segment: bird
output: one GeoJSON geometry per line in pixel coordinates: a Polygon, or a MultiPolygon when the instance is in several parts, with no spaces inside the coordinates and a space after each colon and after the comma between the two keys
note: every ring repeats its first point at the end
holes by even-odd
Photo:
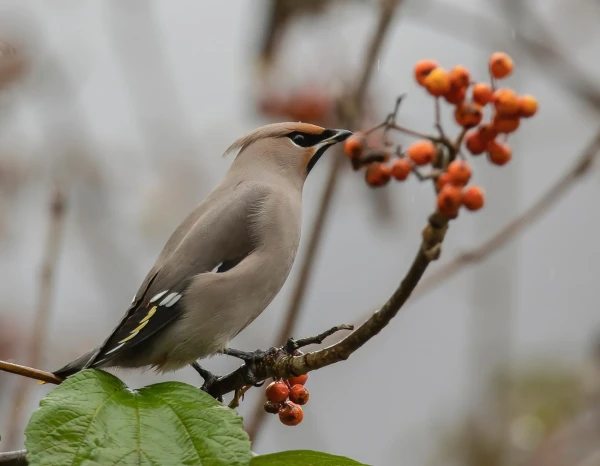
{"type": "Polygon", "coordinates": [[[229,342],[261,314],[280,291],[290,273],[299,245],[301,229],[303,185],[308,175],[328,148],[347,139],[353,132],[340,129],[326,129],[306,122],[272,123],[256,129],[233,142],[224,154],[237,153],[220,184],[176,228],[143,281],[122,319],[101,345],[54,372],[57,377],[65,378],[87,368],[150,368],[159,373],[172,372],[190,365],[200,372],[197,361],[221,353],[244,358],[244,353],[229,348],[229,342]]]}

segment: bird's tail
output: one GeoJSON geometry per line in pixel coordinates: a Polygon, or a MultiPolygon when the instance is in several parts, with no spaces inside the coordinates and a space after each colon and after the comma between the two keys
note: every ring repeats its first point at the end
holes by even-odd
{"type": "Polygon", "coordinates": [[[93,349],[80,357],[54,372],[52,373],[55,375],[62,378],[65,378],[78,372],[82,370],[87,364],[93,356],[97,349],[93,349]]]}

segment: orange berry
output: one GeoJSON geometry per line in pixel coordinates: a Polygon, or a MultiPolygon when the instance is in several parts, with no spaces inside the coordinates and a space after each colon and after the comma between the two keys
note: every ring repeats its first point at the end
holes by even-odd
{"type": "Polygon", "coordinates": [[[460,187],[457,187],[450,184],[445,184],[437,196],[437,207],[440,213],[448,217],[453,218],[457,216],[461,203],[462,196],[460,187]]]}
{"type": "Polygon", "coordinates": [[[391,178],[391,169],[387,164],[375,162],[370,164],[367,168],[365,175],[365,179],[368,184],[373,187],[379,187],[383,186],[388,183],[391,178]]]}
{"type": "Polygon", "coordinates": [[[450,82],[452,87],[459,88],[467,88],[470,83],[470,72],[464,66],[459,65],[452,68],[449,73],[450,82]]]}
{"type": "Polygon", "coordinates": [[[279,381],[275,381],[267,386],[266,391],[266,395],[269,401],[277,403],[283,402],[288,398],[289,394],[289,389],[286,383],[279,381]]]}
{"type": "Polygon", "coordinates": [[[285,379],[287,383],[291,386],[299,384],[300,385],[305,385],[305,384],[308,379],[308,374],[303,374],[303,375],[292,377],[285,379]]]}
{"type": "Polygon", "coordinates": [[[466,92],[467,88],[465,87],[455,87],[453,85],[448,93],[444,94],[444,98],[448,103],[456,105],[461,104],[465,100],[466,96],[466,92]]]}
{"type": "Polygon", "coordinates": [[[281,404],[270,401],[266,401],[263,406],[264,410],[268,413],[272,414],[276,414],[278,413],[281,406],[281,404]]]}
{"type": "Polygon", "coordinates": [[[463,186],[467,184],[471,177],[472,171],[471,167],[469,163],[463,160],[455,160],[448,165],[447,172],[449,176],[450,183],[457,186],[463,186]]]}
{"type": "Polygon", "coordinates": [[[437,190],[440,191],[443,187],[449,183],[450,183],[450,177],[448,173],[444,172],[439,175],[437,180],[436,183],[437,190]]]}
{"type": "Polygon", "coordinates": [[[483,139],[479,131],[470,131],[466,136],[465,140],[465,144],[470,153],[474,155],[479,155],[485,151],[487,146],[487,142],[483,139]]]}
{"type": "Polygon", "coordinates": [[[498,132],[491,122],[486,124],[482,125],[477,130],[482,140],[487,143],[493,140],[497,137],[498,133],[498,132]]]}
{"type": "Polygon", "coordinates": [[[520,110],[520,106],[519,99],[516,93],[511,89],[503,88],[496,91],[493,96],[493,102],[495,106],[496,110],[499,115],[508,116],[517,116],[520,110]]]}
{"type": "Polygon", "coordinates": [[[308,402],[309,398],[309,392],[303,385],[297,384],[291,387],[290,392],[290,401],[291,401],[299,405],[304,405],[308,402]]]}
{"type": "Polygon", "coordinates": [[[470,128],[478,125],[481,121],[483,117],[482,107],[478,104],[474,102],[465,102],[456,108],[455,113],[455,119],[459,125],[465,128],[470,128]]]}
{"type": "Polygon", "coordinates": [[[493,121],[493,125],[495,129],[496,129],[498,133],[506,133],[506,134],[514,132],[520,126],[520,121],[519,117],[504,117],[500,115],[495,115],[493,121]]]}
{"type": "Polygon", "coordinates": [[[519,97],[519,115],[522,117],[527,118],[531,117],[537,113],[538,107],[538,103],[534,96],[528,95],[524,95],[519,97]]]}
{"type": "Polygon", "coordinates": [[[509,162],[512,157],[512,151],[510,147],[506,144],[500,143],[496,141],[491,141],[488,145],[488,157],[490,161],[494,164],[502,166],[509,162]]]}
{"type": "Polygon", "coordinates": [[[420,140],[410,145],[406,152],[409,158],[417,165],[426,165],[431,163],[435,159],[436,153],[436,148],[434,144],[430,141],[426,140],[420,140]]]}
{"type": "Polygon", "coordinates": [[[462,191],[462,204],[469,210],[474,211],[478,210],[482,208],[484,204],[484,193],[482,189],[478,186],[471,186],[462,191]]]}
{"type": "Polygon", "coordinates": [[[493,91],[490,85],[486,83],[475,83],[472,88],[472,92],[473,100],[479,104],[483,106],[487,105],[492,99],[493,95],[493,91]]]}
{"type": "Polygon", "coordinates": [[[412,164],[408,159],[404,158],[397,158],[392,164],[391,169],[392,175],[396,180],[401,181],[406,180],[410,174],[412,169],[412,164]]]}
{"type": "Polygon", "coordinates": [[[415,79],[420,85],[424,86],[424,81],[427,76],[435,69],[439,66],[437,62],[431,60],[425,59],[427,60],[422,60],[418,62],[415,66],[414,71],[415,79]]]}
{"type": "Polygon", "coordinates": [[[285,425],[290,426],[294,426],[299,424],[303,419],[303,412],[302,408],[298,405],[289,401],[284,403],[282,407],[279,410],[279,418],[281,422],[285,425]]]}
{"type": "Polygon", "coordinates": [[[438,97],[443,95],[450,91],[451,87],[450,79],[448,73],[442,68],[436,68],[430,72],[424,81],[424,85],[428,92],[432,95],[438,97]]]}
{"type": "Polygon", "coordinates": [[[367,145],[365,137],[359,133],[355,133],[347,139],[344,143],[344,151],[349,158],[354,159],[360,158],[367,145]]]}
{"type": "Polygon", "coordinates": [[[489,66],[490,72],[493,77],[497,79],[501,79],[506,77],[510,75],[513,71],[514,65],[512,58],[507,54],[503,52],[496,52],[491,55],[489,62],[489,66]]]}

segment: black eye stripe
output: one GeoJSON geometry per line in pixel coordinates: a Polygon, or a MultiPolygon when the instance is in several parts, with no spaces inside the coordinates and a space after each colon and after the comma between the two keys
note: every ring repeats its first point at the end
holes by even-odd
{"type": "Polygon", "coordinates": [[[321,142],[326,139],[335,135],[335,131],[329,130],[325,130],[319,134],[314,134],[297,131],[292,132],[287,135],[296,145],[303,147],[310,147],[315,145],[321,142]]]}

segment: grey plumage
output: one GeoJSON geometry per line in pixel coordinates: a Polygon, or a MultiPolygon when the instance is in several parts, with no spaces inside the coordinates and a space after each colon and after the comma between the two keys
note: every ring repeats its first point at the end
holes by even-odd
{"type": "Polygon", "coordinates": [[[307,175],[313,165],[329,146],[346,139],[351,133],[343,130],[327,130],[313,125],[298,123],[280,123],[259,128],[233,143],[227,152],[239,151],[229,170],[220,184],[179,226],[168,241],[138,291],[125,316],[102,345],[55,372],[59,376],[66,376],[88,367],[153,367],[162,372],[174,370],[226,349],[229,341],[260,315],[281,289],[292,267],[300,241],[302,188],[307,175]]]}

